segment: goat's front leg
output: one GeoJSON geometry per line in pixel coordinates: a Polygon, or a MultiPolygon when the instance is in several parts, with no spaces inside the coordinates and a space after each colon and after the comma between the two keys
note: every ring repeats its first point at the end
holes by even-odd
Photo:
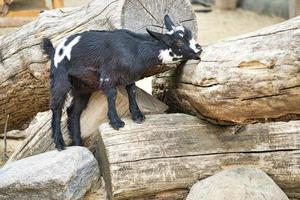
{"type": "Polygon", "coordinates": [[[142,123],[145,119],[145,117],[143,113],[140,110],[136,101],[136,86],[134,82],[133,84],[127,85],[126,88],[128,94],[129,104],[129,109],[131,113],[132,117],[133,120],[138,123],[142,123]]]}
{"type": "Polygon", "coordinates": [[[108,106],[108,112],[107,114],[110,121],[111,126],[115,129],[118,130],[120,128],[124,127],[125,123],[120,119],[117,113],[116,108],[115,102],[116,100],[117,92],[116,88],[110,88],[105,91],[105,94],[107,98],[108,106]]]}

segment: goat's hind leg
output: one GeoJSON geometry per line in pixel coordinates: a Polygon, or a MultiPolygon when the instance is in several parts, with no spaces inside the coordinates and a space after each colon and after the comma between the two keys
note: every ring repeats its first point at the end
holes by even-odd
{"type": "Polygon", "coordinates": [[[61,118],[63,106],[66,98],[67,93],[70,91],[71,87],[70,80],[69,82],[68,74],[64,66],[60,66],[60,67],[53,69],[53,67],[52,66],[51,75],[51,93],[50,106],[52,113],[52,137],[54,140],[55,146],[58,150],[62,150],[65,148],[65,144],[61,131],[61,118]]]}
{"type": "Polygon", "coordinates": [[[129,105],[129,109],[132,116],[133,121],[135,121],[137,123],[141,123],[145,120],[145,116],[144,115],[140,110],[136,101],[136,86],[134,82],[133,84],[127,85],[126,88],[128,95],[129,105]]]}
{"type": "Polygon", "coordinates": [[[79,94],[74,91],[73,94],[73,98],[71,106],[67,109],[68,117],[68,127],[69,133],[72,139],[72,145],[77,146],[81,146],[82,144],[81,134],[80,125],[80,117],[82,112],[86,107],[90,98],[91,94],[79,94]]]}

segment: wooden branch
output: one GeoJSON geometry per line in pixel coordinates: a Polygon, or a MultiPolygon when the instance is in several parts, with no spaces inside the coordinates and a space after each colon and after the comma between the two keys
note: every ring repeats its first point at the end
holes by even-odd
{"type": "Polygon", "coordinates": [[[181,111],[191,113],[218,123],[248,123],[260,121],[287,120],[300,118],[300,108],[299,104],[300,100],[300,64],[299,60],[300,44],[299,36],[300,30],[300,17],[298,17],[287,21],[258,31],[233,38],[205,47],[202,56],[202,62],[198,63],[190,62],[171,76],[161,74],[156,83],[156,88],[154,90],[158,96],[169,104],[171,108],[176,108],[181,111]]]}
{"type": "MultiPolygon", "coordinates": [[[[0,37],[0,106],[0,130],[4,127],[6,114],[10,114],[10,120],[8,126],[8,130],[21,128],[23,124],[34,116],[38,112],[48,110],[49,94],[49,64],[46,56],[42,54],[40,46],[43,37],[49,37],[55,44],[64,37],[83,31],[99,29],[115,29],[124,28],[139,32],[145,32],[146,26],[154,30],[160,30],[153,25],[163,25],[163,16],[168,13],[177,22],[187,19],[196,19],[188,0],[167,0],[163,3],[159,0],[120,1],[116,0],[93,0],[83,7],[69,9],[71,8],[60,9],[42,12],[37,20],[25,25],[13,34],[5,35],[0,37]]],[[[154,69],[152,69],[144,76],[150,76],[154,73],[163,72],[175,66],[158,66],[154,69]]],[[[188,27],[196,34],[196,20],[183,22],[184,25],[188,27]]]]}
{"type": "Polygon", "coordinates": [[[260,168],[272,177],[275,182],[282,188],[289,197],[300,198],[300,121],[282,122],[247,125],[237,134],[234,127],[217,127],[192,116],[181,114],[164,114],[162,115],[148,115],[144,124],[136,124],[126,119],[127,126],[119,131],[113,130],[107,123],[100,126],[101,138],[99,145],[100,161],[109,197],[113,199],[164,199],[164,195],[168,195],[169,199],[176,199],[186,195],[190,187],[196,182],[226,168],[243,165],[260,168]]]}

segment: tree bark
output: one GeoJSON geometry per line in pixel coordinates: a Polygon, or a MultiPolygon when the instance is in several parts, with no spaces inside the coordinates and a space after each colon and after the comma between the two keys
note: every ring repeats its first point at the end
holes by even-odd
{"type": "MultiPolygon", "coordinates": [[[[158,31],[163,29],[155,26],[162,26],[163,22],[163,16],[168,13],[176,22],[183,21],[182,23],[191,29],[196,34],[197,30],[195,18],[192,8],[188,0],[166,0],[162,2],[159,0],[154,0],[150,1],[144,0],[133,1],[129,0],[94,0],[82,7],[70,9],[69,8],[46,11],[40,14],[38,19],[28,24],[23,26],[14,33],[0,37],[0,117],[0,130],[3,130],[6,116],[10,114],[10,120],[8,126],[8,130],[13,129],[22,128],[22,125],[33,117],[38,112],[48,110],[49,92],[49,85],[48,81],[49,71],[49,63],[45,55],[43,55],[40,46],[43,37],[49,37],[55,44],[64,37],[83,31],[99,29],[117,29],[124,28],[139,32],[145,32],[146,27],[158,31]]],[[[154,69],[144,75],[149,77],[155,73],[166,71],[175,65],[168,66],[158,66],[154,69]]]]}
{"type": "Polygon", "coordinates": [[[300,16],[288,21],[247,34],[233,38],[205,47],[202,56],[202,60],[200,63],[190,62],[186,65],[173,73],[159,75],[156,81],[155,94],[165,101],[172,108],[199,116],[217,123],[225,124],[236,123],[240,124],[261,121],[286,120],[300,118],[300,56],[300,16]]]}
{"type": "MultiPolygon", "coordinates": [[[[27,137],[18,149],[12,155],[9,160],[12,161],[20,159],[55,149],[53,141],[51,137],[51,119],[52,115],[50,110],[46,112],[39,113],[31,123],[27,129],[23,131],[24,135],[28,135],[27,137]]],[[[87,107],[82,114],[81,119],[81,135],[85,146],[89,148],[93,152],[95,148],[96,139],[98,132],[98,128],[100,124],[107,121],[107,101],[105,96],[98,92],[94,93],[87,107]]],[[[164,113],[168,107],[149,94],[138,88],[137,89],[137,101],[142,112],[147,114],[154,113],[164,113]]],[[[129,115],[129,109],[127,93],[124,87],[119,90],[116,102],[118,114],[122,117],[129,115]]],[[[64,111],[62,121],[62,132],[67,145],[71,143],[67,128],[67,117],[65,109],[64,111]]]]}
{"type": "Polygon", "coordinates": [[[188,189],[196,182],[227,168],[244,165],[257,167],[269,174],[273,179],[285,192],[289,197],[300,198],[300,121],[280,122],[247,125],[240,129],[235,126],[228,127],[214,126],[195,117],[183,114],[147,115],[147,120],[142,125],[133,123],[126,119],[127,127],[116,132],[106,123],[100,126],[101,137],[98,147],[100,154],[101,171],[105,180],[109,197],[113,199],[179,199],[187,195],[188,189]]]}

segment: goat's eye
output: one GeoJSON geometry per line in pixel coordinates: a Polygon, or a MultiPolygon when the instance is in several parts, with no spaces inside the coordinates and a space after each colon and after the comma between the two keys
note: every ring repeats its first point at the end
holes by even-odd
{"type": "Polygon", "coordinates": [[[179,46],[183,46],[184,45],[184,41],[181,39],[177,39],[176,41],[176,45],[179,46]]]}

